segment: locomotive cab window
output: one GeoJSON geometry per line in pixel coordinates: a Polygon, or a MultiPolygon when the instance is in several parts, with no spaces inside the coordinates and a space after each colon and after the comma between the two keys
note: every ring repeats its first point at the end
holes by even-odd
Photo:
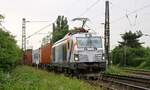
{"type": "Polygon", "coordinates": [[[83,47],[90,48],[102,48],[102,41],[100,37],[77,37],[77,40],[78,48],[85,48],[83,47]]]}

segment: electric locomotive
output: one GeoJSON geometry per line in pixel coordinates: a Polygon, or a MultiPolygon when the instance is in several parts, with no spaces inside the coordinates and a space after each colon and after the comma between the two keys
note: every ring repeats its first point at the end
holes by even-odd
{"type": "Polygon", "coordinates": [[[51,66],[54,70],[59,71],[64,71],[68,73],[84,73],[97,72],[104,71],[106,68],[106,62],[104,58],[102,43],[102,39],[101,36],[95,33],[90,33],[84,29],[82,28],[81,27],[80,31],[73,34],[74,33],[68,33],[65,37],[53,44],[52,49],[52,62],[51,66]]]}

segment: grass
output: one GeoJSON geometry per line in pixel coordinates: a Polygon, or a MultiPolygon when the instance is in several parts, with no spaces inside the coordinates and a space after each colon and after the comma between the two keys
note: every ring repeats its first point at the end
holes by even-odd
{"type": "Polygon", "coordinates": [[[106,69],[105,73],[108,74],[122,75],[126,75],[127,76],[131,75],[131,77],[134,73],[127,70],[126,69],[140,70],[149,71],[150,71],[150,70],[145,69],[141,69],[134,67],[121,67],[113,65],[112,65],[106,69]]]}
{"type": "Polygon", "coordinates": [[[77,79],[75,78],[71,78],[63,76],[65,75],[60,75],[56,74],[41,70],[38,70],[34,68],[27,66],[19,66],[10,74],[10,76],[6,75],[8,76],[7,79],[3,85],[3,89],[1,90],[100,90],[100,88],[92,86],[85,82],[77,79]]]}
{"type": "Polygon", "coordinates": [[[106,69],[105,73],[109,74],[122,75],[128,75],[130,73],[125,72],[121,67],[112,65],[110,66],[106,69]]]}

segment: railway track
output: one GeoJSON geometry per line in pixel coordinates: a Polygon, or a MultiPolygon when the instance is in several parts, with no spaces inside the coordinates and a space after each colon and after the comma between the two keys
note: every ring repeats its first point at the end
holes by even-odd
{"type": "Polygon", "coordinates": [[[111,83],[117,84],[123,86],[121,87],[128,90],[132,89],[137,90],[150,90],[150,79],[148,78],[137,77],[131,76],[125,76],[119,75],[107,74],[103,74],[102,78],[103,77],[101,80],[106,81],[113,82],[111,83]]]}
{"type": "Polygon", "coordinates": [[[135,74],[148,76],[150,77],[150,71],[141,70],[133,69],[129,69],[125,68],[124,71],[135,74]]]}
{"type": "Polygon", "coordinates": [[[101,87],[104,87],[105,89],[116,90],[150,90],[150,78],[146,78],[133,76],[128,76],[118,75],[110,74],[106,74],[102,73],[104,74],[96,74],[98,75],[92,74],[88,74],[82,77],[85,79],[86,79],[87,82],[93,85],[97,85],[101,87]]]}

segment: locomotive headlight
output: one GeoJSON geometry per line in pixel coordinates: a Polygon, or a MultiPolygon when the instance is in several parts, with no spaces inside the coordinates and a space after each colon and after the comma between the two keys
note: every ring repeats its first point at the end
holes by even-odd
{"type": "Polygon", "coordinates": [[[74,59],[75,61],[79,61],[79,55],[78,54],[74,54],[74,59]]]}
{"type": "Polygon", "coordinates": [[[78,61],[78,57],[75,57],[75,61],[78,61]]]}

